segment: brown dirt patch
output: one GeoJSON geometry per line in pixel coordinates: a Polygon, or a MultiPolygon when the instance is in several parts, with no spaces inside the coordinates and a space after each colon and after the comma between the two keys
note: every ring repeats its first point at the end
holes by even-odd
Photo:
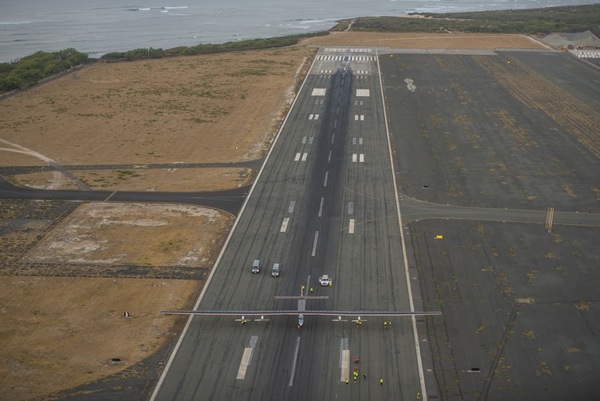
{"type": "Polygon", "coordinates": [[[25,259],[32,262],[55,263],[85,263],[102,264],[210,267],[224,240],[218,237],[229,231],[233,220],[231,216],[209,209],[187,205],[142,204],[135,203],[90,203],[82,205],[64,220],[27,253],[25,259]]]}
{"type": "Polygon", "coordinates": [[[333,32],[326,36],[315,37],[304,40],[302,44],[309,45],[382,47],[397,48],[451,49],[469,49],[490,50],[502,48],[535,49],[541,49],[546,47],[534,39],[524,35],[508,34],[491,34],[435,33],[389,33],[367,32],[333,32]]]}
{"type": "MultiPolygon", "coordinates": [[[[195,168],[175,168],[168,169],[149,169],[139,168],[127,170],[87,170],[71,171],[92,190],[131,191],[205,191],[209,190],[213,191],[229,189],[246,185],[251,183],[252,171],[248,168],[204,168],[200,170],[195,168]]],[[[55,188],[66,189],[77,189],[75,183],[67,178],[59,172],[39,172],[9,177],[11,181],[21,186],[25,186],[51,189],[55,188]]]]}
{"type": "Polygon", "coordinates": [[[81,384],[88,383],[120,371],[153,354],[167,341],[175,336],[172,317],[166,318],[160,315],[157,307],[178,309],[185,307],[188,298],[198,291],[199,283],[195,281],[173,280],[105,279],[36,277],[0,277],[0,358],[3,362],[0,366],[0,387],[2,391],[1,399],[12,400],[48,399],[49,395],[81,384]],[[124,311],[128,311],[132,317],[127,319],[123,317],[124,311]],[[112,358],[120,358],[122,363],[111,363],[112,358]]]}

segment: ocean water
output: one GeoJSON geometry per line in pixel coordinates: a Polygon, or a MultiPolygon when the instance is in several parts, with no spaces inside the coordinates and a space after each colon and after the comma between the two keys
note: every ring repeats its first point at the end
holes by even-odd
{"type": "Polygon", "coordinates": [[[93,57],[98,57],[108,52],[150,47],[164,49],[179,46],[189,46],[201,43],[220,43],[239,40],[311,32],[329,29],[340,19],[362,16],[400,15],[412,12],[447,12],[534,8],[563,5],[592,4],[598,0],[332,0],[78,0],[0,0],[0,62],[8,62],[41,50],[52,51],[72,47],[93,57]]]}

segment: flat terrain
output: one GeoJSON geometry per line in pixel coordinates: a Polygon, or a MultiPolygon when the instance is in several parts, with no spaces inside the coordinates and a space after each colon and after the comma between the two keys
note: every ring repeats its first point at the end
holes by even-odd
{"type": "Polygon", "coordinates": [[[478,220],[436,220],[406,221],[411,241],[410,262],[418,273],[425,308],[441,309],[445,317],[428,325],[440,398],[450,400],[479,399],[596,399],[600,391],[596,376],[599,367],[600,348],[596,340],[600,326],[597,292],[599,281],[598,227],[554,226],[551,232],[545,231],[543,213],[548,206],[560,211],[599,213],[600,125],[598,70],[564,53],[499,51],[494,54],[412,54],[398,52],[380,57],[400,190],[404,196],[441,204],[541,211],[537,224],[489,222],[481,214],[478,220]]]}
{"type": "Polygon", "coordinates": [[[433,34],[429,33],[389,33],[367,32],[333,32],[326,36],[321,36],[307,39],[302,42],[307,45],[332,46],[341,46],[390,48],[397,49],[479,49],[483,50],[502,49],[539,49],[548,48],[544,44],[525,35],[505,34],[478,34],[446,33],[433,34]]]}
{"type": "MultiPolygon", "coordinates": [[[[98,64],[0,102],[0,167],[40,167],[37,171],[10,175],[12,182],[47,188],[74,188],[83,184],[93,189],[189,191],[238,187],[253,179],[253,168],[236,166],[214,167],[210,163],[260,162],[293,94],[294,79],[314,53],[305,47],[119,64],[98,64]],[[40,169],[50,161],[68,168],[75,178],[40,169]],[[208,163],[202,168],[178,168],[177,162],[208,163]],[[169,165],[158,168],[139,168],[153,163],[169,165]]],[[[38,400],[129,368],[168,342],[179,328],[155,311],[191,305],[202,281],[130,278],[148,274],[205,274],[231,225],[230,216],[215,217],[219,224],[208,224],[208,211],[198,210],[185,231],[177,228],[188,215],[146,205],[130,216],[106,211],[103,206],[59,202],[3,201],[0,223],[2,310],[0,317],[0,357],[7,362],[0,378],[5,397],[16,400],[38,400]],[[121,243],[134,237],[147,247],[133,251],[121,243]],[[78,254],[77,242],[69,243],[68,238],[96,243],[78,254]],[[100,229],[99,211],[113,221],[100,229]],[[203,238],[195,238],[196,223],[204,227],[203,238]],[[129,311],[133,319],[123,319],[122,312],[129,311]],[[144,215],[149,225],[138,224],[144,215]]],[[[600,193],[598,151],[598,71],[562,53],[500,52],[493,56],[458,54],[405,54],[390,51],[380,59],[401,194],[433,202],[476,206],[597,212],[600,193]],[[408,91],[408,78],[417,89],[408,91]]],[[[533,399],[555,393],[585,399],[600,392],[593,378],[600,355],[596,339],[600,325],[593,289],[599,286],[597,242],[598,228],[557,227],[549,234],[539,225],[428,220],[406,223],[411,235],[410,263],[417,268],[426,309],[443,309],[444,320],[427,329],[434,339],[433,359],[440,395],[448,399],[473,399],[488,393],[488,399],[533,399]],[[442,233],[445,240],[432,239],[442,233]]],[[[384,47],[420,49],[544,49],[538,42],[520,35],[478,35],[360,34],[349,32],[306,40],[305,45],[384,47]]]]}
{"type": "MultiPolygon", "coordinates": [[[[161,317],[159,309],[191,307],[234,221],[230,214],[193,206],[178,205],[19,201],[3,200],[0,210],[1,277],[0,356],[7,363],[0,365],[0,386],[5,397],[14,400],[48,399],[51,395],[125,371],[120,377],[142,378],[142,390],[153,375],[156,361],[147,369],[136,368],[136,364],[168,344],[180,327],[181,320],[161,317]],[[131,314],[131,320],[121,317],[126,310],[131,314]]],[[[302,46],[284,49],[136,62],[95,64],[0,102],[0,168],[7,168],[9,179],[18,184],[46,188],[158,191],[204,191],[233,188],[249,183],[284,115],[304,66],[308,65],[312,52],[302,46]],[[51,171],[43,169],[49,165],[62,167],[51,171]],[[196,167],[181,167],[179,162],[187,162],[196,167]],[[12,174],[14,167],[25,168],[12,174]]],[[[127,381],[124,388],[137,385],[127,381]]]]}

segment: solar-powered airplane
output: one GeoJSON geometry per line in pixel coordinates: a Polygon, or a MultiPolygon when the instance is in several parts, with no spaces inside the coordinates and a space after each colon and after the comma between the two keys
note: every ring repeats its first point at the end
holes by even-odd
{"type": "Polygon", "coordinates": [[[306,310],[306,300],[319,300],[328,299],[328,296],[313,296],[305,295],[305,290],[309,288],[310,276],[308,276],[307,285],[301,287],[300,296],[276,296],[275,299],[293,299],[298,301],[297,310],[259,310],[255,311],[247,310],[224,310],[220,311],[214,310],[164,310],[160,313],[167,314],[189,315],[206,316],[240,316],[236,321],[245,324],[250,321],[246,317],[255,317],[254,322],[269,321],[266,317],[285,316],[298,316],[298,321],[297,326],[300,330],[304,324],[304,320],[305,316],[325,316],[334,317],[333,321],[345,321],[344,317],[355,318],[351,321],[359,326],[366,321],[363,317],[399,317],[422,316],[437,316],[441,315],[441,311],[339,311],[317,310],[306,310]]]}

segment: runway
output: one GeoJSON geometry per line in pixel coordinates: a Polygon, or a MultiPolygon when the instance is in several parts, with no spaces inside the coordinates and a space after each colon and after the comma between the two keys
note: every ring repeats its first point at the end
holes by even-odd
{"type": "MultiPolygon", "coordinates": [[[[327,300],[307,301],[306,309],[337,310],[410,310],[395,190],[390,158],[376,54],[371,50],[323,49],[317,57],[255,184],[197,308],[206,310],[295,309],[295,300],[275,300],[275,296],[297,295],[303,284],[315,290],[310,294],[328,296],[327,300]],[[320,287],[316,281],[324,273],[333,277],[333,287],[320,287]],[[253,259],[260,259],[263,269],[257,276],[249,271],[253,259]],[[281,277],[270,277],[270,266],[276,262],[282,265],[281,277]]],[[[296,328],[296,317],[274,317],[268,322],[252,322],[242,325],[231,316],[192,318],[153,396],[152,400],[264,400],[349,399],[382,400],[411,397],[424,391],[421,384],[429,379],[424,376],[416,350],[411,318],[394,318],[392,327],[384,328],[382,318],[372,318],[359,327],[351,321],[335,322],[325,317],[307,317],[302,331],[296,328]],[[360,380],[345,382],[356,356],[360,357],[360,380]]]]}

